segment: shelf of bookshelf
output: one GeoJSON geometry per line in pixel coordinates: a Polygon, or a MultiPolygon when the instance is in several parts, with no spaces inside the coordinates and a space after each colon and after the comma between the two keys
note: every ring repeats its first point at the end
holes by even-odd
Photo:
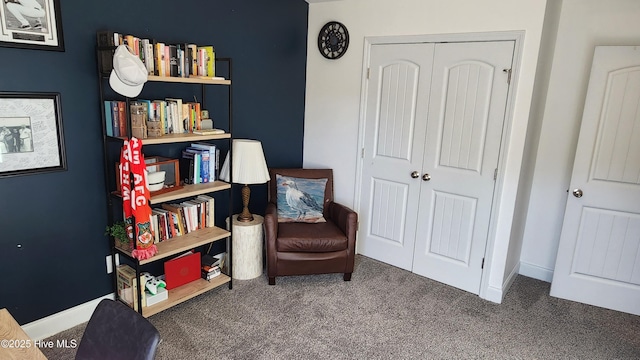
{"type": "MultiPolygon", "coordinates": [[[[218,227],[211,227],[194,231],[187,234],[170,239],[156,244],[158,251],[156,255],[148,259],[140,260],[138,261],[139,265],[143,265],[167,258],[167,257],[187,251],[199,246],[205,245],[220,240],[225,239],[230,236],[230,232],[218,227]]],[[[128,251],[116,248],[116,250],[132,258],[131,251],[128,251]]]]}
{"type": "Polygon", "coordinates": [[[231,80],[225,79],[212,79],[201,77],[191,77],[187,78],[179,77],[172,77],[162,76],[148,75],[147,81],[161,82],[184,83],[198,84],[219,85],[231,85],[231,80]]]}
{"type": "Polygon", "coordinates": [[[226,275],[222,274],[208,281],[203,279],[199,279],[171,290],[169,290],[168,299],[157,304],[142,308],[142,316],[148,317],[158,313],[171,307],[195,297],[217,287],[230,282],[231,278],[226,275]]]}
{"type": "Polygon", "coordinates": [[[226,139],[231,138],[231,134],[227,133],[221,134],[216,134],[202,135],[190,133],[184,133],[182,134],[169,134],[158,137],[151,137],[144,139],[142,139],[143,145],[165,144],[183,142],[194,142],[210,140],[226,139]]]}
{"type": "MultiPolygon", "coordinates": [[[[159,137],[150,137],[143,139],[141,139],[144,145],[168,144],[184,142],[193,142],[213,140],[227,139],[231,138],[231,134],[227,133],[221,134],[208,134],[204,135],[189,133],[185,133],[181,134],[169,134],[163,135],[159,137]]],[[[127,138],[123,137],[119,137],[107,136],[107,140],[112,141],[123,141],[127,138]]]]}
{"type": "Polygon", "coordinates": [[[182,188],[177,190],[168,192],[153,196],[149,199],[151,204],[156,204],[180,199],[223,190],[231,188],[231,184],[221,181],[216,181],[208,183],[184,185],[182,188]]]}

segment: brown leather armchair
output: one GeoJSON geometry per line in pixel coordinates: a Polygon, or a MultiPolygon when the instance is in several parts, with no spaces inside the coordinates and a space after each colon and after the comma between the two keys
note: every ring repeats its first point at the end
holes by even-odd
{"type": "Polygon", "coordinates": [[[350,281],[354,266],[355,246],[357,226],[357,214],[352,210],[333,201],[333,174],[331,169],[270,169],[269,200],[264,219],[266,243],[267,271],[270,286],[275,284],[275,276],[319,274],[330,273],[344,273],[344,281],[350,281]],[[320,179],[327,178],[324,197],[323,215],[327,222],[320,223],[278,222],[277,199],[277,187],[276,174],[290,177],[312,179],[320,179]]]}

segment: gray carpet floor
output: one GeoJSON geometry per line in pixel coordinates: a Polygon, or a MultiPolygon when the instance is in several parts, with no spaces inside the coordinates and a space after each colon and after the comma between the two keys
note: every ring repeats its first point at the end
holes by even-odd
{"type": "MultiPolygon", "coordinates": [[[[265,275],[252,280],[234,280],[232,291],[223,286],[148,318],[161,333],[162,341],[158,348],[157,359],[424,359],[640,359],[640,317],[555,298],[549,297],[550,284],[522,276],[517,277],[502,304],[491,303],[474,295],[362,256],[357,256],[352,281],[344,282],[341,274],[286,277],[277,278],[276,286],[269,286],[265,275]]],[[[44,353],[50,359],[74,359],[75,349],[45,349],[44,353]]],[[[50,339],[81,340],[84,324],[58,334],[50,339]]]]}

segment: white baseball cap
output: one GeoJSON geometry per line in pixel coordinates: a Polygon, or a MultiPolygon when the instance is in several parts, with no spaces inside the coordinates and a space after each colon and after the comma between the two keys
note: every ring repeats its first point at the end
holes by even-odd
{"type": "Polygon", "coordinates": [[[126,45],[119,45],[114,53],[113,62],[113,69],[110,75],[109,84],[113,90],[122,95],[132,98],[138,96],[142,89],[144,84],[147,80],[147,70],[140,58],[130,52],[126,45]]]}

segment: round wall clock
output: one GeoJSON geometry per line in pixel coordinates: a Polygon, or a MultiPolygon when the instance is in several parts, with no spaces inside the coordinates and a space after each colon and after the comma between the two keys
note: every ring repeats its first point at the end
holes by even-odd
{"type": "Polygon", "coordinates": [[[349,35],[347,29],[341,22],[332,21],[325,24],[320,31],[318,37],[318,47],[321,54],[328,59],[337,59],[343,56],[348,47],[349,41],[349,35]]]}

